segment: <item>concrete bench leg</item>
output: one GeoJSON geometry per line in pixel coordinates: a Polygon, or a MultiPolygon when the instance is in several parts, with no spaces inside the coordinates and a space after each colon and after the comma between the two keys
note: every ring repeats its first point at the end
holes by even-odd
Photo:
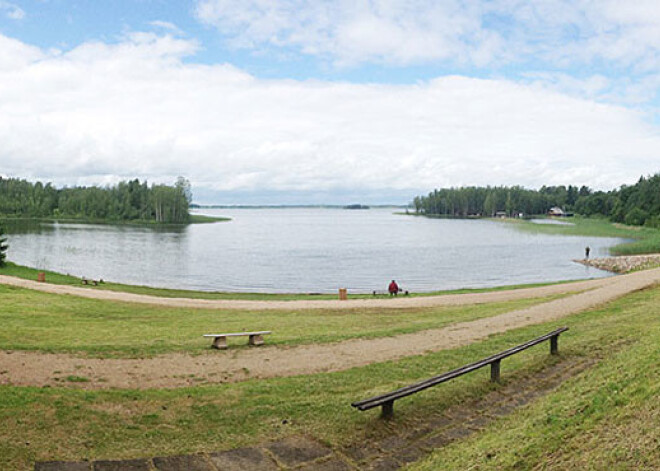
{"type": "Polygon", "coordinates": [[[263,345],[264,343],[263,336],[261,335],[250,335],[249,338],[249,345],[255,345],[253,346],[263,345]]]}
{"type": "Polygon", "coordinates": [[[218,337],[215,337],[212,347],[218,349],[227,349],[226,337],[222,336],[218,337]]]}

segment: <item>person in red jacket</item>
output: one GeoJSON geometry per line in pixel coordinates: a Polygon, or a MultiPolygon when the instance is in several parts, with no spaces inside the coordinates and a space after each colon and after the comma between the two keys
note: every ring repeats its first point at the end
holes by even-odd
{"type": "Polygon", "coordinates": [[[392,296],[392,295],[396,296],[398,293],[400,289],[395,280],[392,280],[388,287],[389,294],[392,296]]]}

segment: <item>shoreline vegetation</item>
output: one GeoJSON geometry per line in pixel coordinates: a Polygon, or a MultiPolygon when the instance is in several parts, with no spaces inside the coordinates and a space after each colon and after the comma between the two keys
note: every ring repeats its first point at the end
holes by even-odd
{"type": "Polygon", "coordinates": [[[434,190],[426,196],[418,196],[413,199],[412,206],[416,213],[428,215],[462,216],[485,216],[526,217],[530,215],[549,214],[568,216],[574,213],[586,216],[602,216],[616,223],[623,223],[627,225],[660,228],[660,173],[647,177],[642,176],[635,185],[630,186],[624,185],[617,189],[606,192],[593,190],[585,186],[543,186],[538,190],[527,189],[520,186],[474,187],[444,188],[434,190]]]}
{"type": "MultiPolygon", "coordinates": [[[[278,293],[205,291],[169,288],[164,288],[116,283],[105,280],[97,286],[91,283],[83,284],[83,278],[48,270],[44,270],[16,264],[12,262],[7,262],[4,267],[0,268],[0,275],[10,276],[28,280],[37,280],[39,273],[44,273],[46,282],[51,284],[77,286],[87,289],[95,289],[148,295],[169,298],[247,300],[276,300],[280,301],[297,300],[334,300],[338,298],[338,294],[326,293],[278,293]]],[[[511,285],[482,288],[464,288],[451,290],[410,293],[409,297],[421,297],[490,292],[530,288],[579,282],[585,280],[564,280],[560,281],[511,285]]],[[[382,290],[375,295],[367,293],[348,293],[349,299],[391,298],[388,294],[382,290]]]]}
{"type": "Polygon", "coordinates": [[[191,182],[180,176],[172,186],[161,184],[152,184],[136,179],[129,181],[122,181],[113,186],[70,187],[56,188],[50,183],[35,182],[14,178],[0,178],[0,219],[64,220],[85,223],[124,224],[178,224],[218,222],[220,219],[190,214],[192,199],[191,182]]]}
{"type": "MultiPolygon", "coordinates": [[[[470,218],[493,217],[508,219],[528,219],[534,215],[568,216],[574,214],[581,215],[582,219],[575,218],[576,225],[550,225],[534,229],[539,232],[572,235],[624,237],[637,240],[613,248],[611,252],[616,255],[627,255],[660,252],[660,173],[647,177],[642,176],[636,184],[608,191],[595,191],[585,186],[543,186],[538,190],[531,190],[518,186],[441,188],[434,190],[426,196],[416,196],[412,203],[415,214],[430,217],[453,217],[470,218]],[[614,224],[599,223],[600,218],[614,224]]],[[[530,228],[522,226],[526,231],[530,228]]]]}
{"type": "Polygon", "coordinates": [[[547,234],[574,236],[609,237],[621,238],[631,240],[610,248],[611,255],[616,256],[660,253],[660,229],[656,228],[640,226],[632,226],[619,223],[614,223],[603,217],[587,217],[578,215],[568,218],[558,218],[545,215],[536,215],[523,218],[472,216],[465,217],[442,215],[426,215],[421,213],[410,212],[395,214],[436,219],[455,219],[486,220],[498,223],[515,225],[516,228],[523,231],[547,234]],[[533,222],[533,219],[545,219],[567,223],[565,224],[540,224],[533,222]]]}
{"type": "Polygon", "coordinates": [[[564,222],[570,221],[571,224],[538,224],[526,219],[507,218],[503,219],[491,219],[495,221],[514,225],[521,230],[529,232],[573,236],[610,237],[622,238],[631,240],[610,248],[610,253],[615,256],[660,253],[660,229],[647,227],[633,226],[610,222],[606,218],[574,216],[569,219],[561,218],[564,222]]]}
{"type": "Polygon", "coordinates": [[[6,223],[35,222],[70,224],[115,225],[120,226],[128,225],[145,226],[159,225],[159,227],[176,226],[180,226],[190,224],[204,224],[220,222],[227,222],[233,220],[228,217],[220,217],[197,214],[190,214],[188,222],[182,223],[167,223],[157,222],[153,220],[136,219],[132,220],[112,220],[97,218],[75,217],[15,217],[0,215],[0,224],[6,223]]]}

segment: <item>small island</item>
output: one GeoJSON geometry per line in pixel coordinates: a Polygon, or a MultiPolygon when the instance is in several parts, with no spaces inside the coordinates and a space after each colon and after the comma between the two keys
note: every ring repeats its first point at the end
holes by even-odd
{"type": "Polygon", "coordinates": [[[366,205],[358,204],[350,204],[345,206],[344,205],[343,209],[356,210],[365,210],[370,209],[370,207],[366,205]]]}

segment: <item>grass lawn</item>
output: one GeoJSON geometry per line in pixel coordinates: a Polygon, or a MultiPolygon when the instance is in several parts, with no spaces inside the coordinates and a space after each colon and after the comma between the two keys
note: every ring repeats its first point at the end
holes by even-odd
{"type": "MultiPolygon", "coordinates": [[[[567,383],[560,390],[503,420],[474,437],[436,451],[431,457],[411,467],[414,471],[427,471],[441,469],[513,469],[517,470],[538,469],[577,469],[660,470],[660,319],[660,288],[653,291],[641,293],[627,298],[631,305],[621,301],[600,312],[606,315],[610,310],[620,321],[620,331],[614,327],[606,337],[611,341],[617,339],[628,342],[627,346],[583,376],[567,383]],[[642,315],[644,306],[651,312],[651,316],[642,315]]],[[[608,325],[613,316],[608,316],[608,325]]]]}
{"type": "Polygon", "coordinates": [[[494,220],[514,224],[521,230],[532,232],[552,234],[603,237],[617,237],[630,239],[634,241],[618,245],[610,249],[612,255],[629,255],[660,252],[660,229],[635,226],[628,226],[614,223],[602,218],[587,218],[576,216],[576,217],[561,219],[573,225],[545,224],[536,224],[530,221],[517,219],[494,220]]]}
{"type": "MultiPolygon", "coordinates": [[[[5,267],[0,268],[0,275],[6,275],[35,281],[39,272],[45,272],[47,282],[53,284],[68,285],[92,289],[105,290],[172,298],[213,299],[264,300],[309,300],[338,299],[338,294],[298,294],[294,293],[280,294],[258,293],[211,292],[177,289],[157,288],[108,282],[96,286],[92,285],[82,285],[80,278],[55,272],[27,267],[8,262],[5,267]]],[[[491,288],[465,289],[417,293],[410,293],[410,297],[487,292],[515,289],[520,289],[572,282],[581,280],[566,280],[568,281],[500,286],[491,288]]],[[[355,299],[389,298],[389,294],[357,294],[349,293],[348,298],[355,299]]]]}
{"type": "MultiPolygon", "coordinates": [[[[395,418],[389,423],[378,420],[378,411],[359,412],[350,407],[351,402],[419,380],[478,359],[554,329],[558,322],[519,329],[461,348],[332,373],[171,390],[126,390],[86,391],[58,388],[0,386],[0,469],[11,471],[29,469],[35,461],[47,460],[116,459],[179,454],[227,449],[294,435],[309,435],[331,446],[366,442],[424,420],[426,415],[479,396],[498,386],[488,383],[489,370],[482,370],[397,402],[395,418]]],[[[413,468],[418,470],[453,469],[658,469],[660,465],[658,417],[660,386],[660,288],[639,292],[597,309],[566,318],[560,323],[572,329],[560,338],[560,355],[602,358],[599,364],[563,384],[559,389],[504,418],[469,439],[454,443],[413,468]]],[[[539,346],[505,360],[501,366],[505,383],[557,361],[539,346]]],[[[414,318],[418,314],[399,312],[400,316],[414,318]]]]}
{"type": "MultiPolygon", "coordinates": [[[[267,339],[267,344],[286,345],[333,342],[353,338],[373,338],[442,327],[452,323],[487,317],[547,301],[561,296],[519,300],[500,303],[403,310],[399,309],[313,310],[269,311],[231,311],[178,308],[112,302],[51,294],[30,290],[0,285],[0,326],[0,349],[39,350],[51,352],[83,352],[89,355],[112,356],[146,356],[168,352],[202,353],[209,348],[209,340],[201,337],[206,333],[266,330],[274,331],[267,339]]],[[[246,348],[244,339],[230,339],[237,347],[246,348]]]]}

